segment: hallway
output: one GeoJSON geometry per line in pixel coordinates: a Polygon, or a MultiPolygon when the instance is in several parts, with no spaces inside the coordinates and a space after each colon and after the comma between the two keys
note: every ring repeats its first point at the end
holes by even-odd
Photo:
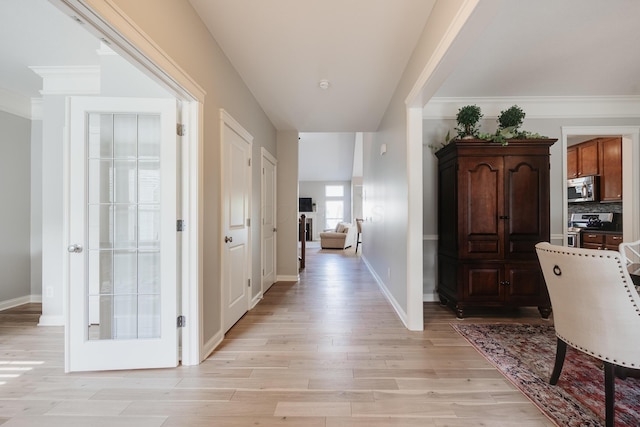
{"type": "MultiPolygon", "coordinates": [[[[345,251],[311,248],[307,254],[307,269],[301,273],[301,283],[277,283],[268,291],[263,300],[231,329],[222,345],[200,366],[171,369],[69,374],[63,374],[63,336],[61,328],[38,328],[28,310],[17,308],[0,314],[0,370],[16,376],[0,378],[0,423],[1,427],[30,426],[160,426],[164,427],[233,426],[357,427],[400,426],[549,426],[554,425],[448,325],[456,320],[452,311],[435,304],[425,304],[426,332],[411,332],[405,329],[373,280],[360,256],[351,248],[345,251]]],[[[537,310],[531,309],[481,319],[494,322],[512,322],[516,315],[518,322],[541,322],[537,310]]]]}

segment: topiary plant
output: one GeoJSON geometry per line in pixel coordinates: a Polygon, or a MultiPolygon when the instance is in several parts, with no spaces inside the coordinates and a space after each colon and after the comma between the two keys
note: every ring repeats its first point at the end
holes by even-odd
{"type": "Polygon", "coordinates": [[[468,105],[460,108],[456,116],[456,119],[459,126],[456,129],[459,137],[464,138],[469,138],[473,137],[478,133],[479,129],[477,126],[483,115],[482,115],[480,107],[473,105],[468,105]]]}
{"type": "Polygon", "coordinates": [[[521,108],[515,105],[505,110],[501,111],[498,117],[497,121],[500,129],[505,129],[510,128],[511,133],[517,134],[518,130],[522,125],[525,117],[525,112],[521,108]]]}
{"type": "Polygon", "coordinates": [[[522,126],[525,115],[524,111],[516,105],[514,105],[508,109],[500,112],[497,121],[499,126],[494,134],[480,133],[477,136],[478,139],[494,142],[498,142],[504,145],[508,145],[508,140],[513,139],[547,139],[548,137],[540,135],[540,134],[518,129],[522,126]]]}

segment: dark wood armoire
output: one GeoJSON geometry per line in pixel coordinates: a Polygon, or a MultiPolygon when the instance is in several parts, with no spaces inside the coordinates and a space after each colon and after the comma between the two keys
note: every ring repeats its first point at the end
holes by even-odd
{"type": "Polygon", "coordinates": [[[441,302],[454,308],[459,319],[464,317],[465,309],[472,307],[504,307],[537,306],[542,316],[547,319],[551,312],[550,302],[535,251],[535,244],[550,239],[550,214],[549,210],[550,188],[550,169],[549,148],[557,139],[510,140],[507,145],[479,140],[454,140],[435,153],[438,159],[438,292],[441,302]]]}

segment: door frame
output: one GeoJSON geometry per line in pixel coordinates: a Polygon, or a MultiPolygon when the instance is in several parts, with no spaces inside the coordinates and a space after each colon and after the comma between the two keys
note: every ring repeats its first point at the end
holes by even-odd
{"type": "MultiPolygon", "coordinates": [[[[640,225],[637,220],[640,213],[640,199],[637,195],[640,188],[640,169],[632,167],[640,163],[640,126],[562,126],[561,131],[562,180],[563,184],[567,182],[567,161],[566,157],[568,137],[578,135],[582,136],[586,135],[596,137],[618,135],[622,137],[623,187],[623,204],[622,208],[623,230],[623,240],[628,242],[640,240],[640,225]]],[[[563,205],[562,213],[563,235],[563,244],[566,245],[568,221],[567,201],[568,197],[566,185],[563,185],[562,195],[563,205]]]]}
{"type": "MultiPolygon", "coordinates": [[[[261,210],[260,214],[261,220],[260,228],[261,256],[261,287],[259,295],[254,298],[255,299],[254,303],[257,304],[258,300],[262,298],[264,294],[269,288],[265,289],[264,276],[264,260],[265,248],[264,244],[265,236],[264,230],[265,204],[265,178],[264,171],[265,163],[268,162],[274,165],[274,177],[277,184],[277,159],[266,149],[262,146],[261,151],[261,169],[263,172],[261,175],[261,210]]],[[[277,224],[277,185],[274,186],[273,191],[273,199],[272,203],[273,207],[273,216],[275,224],[277,224]]],[[[276,265],[277,267],[277,254],[275,250],[273,255],[274,271],[274,281],[277,277],[276,265]]],[[[277,248],[277,230],[274,233],[274,249],[277,248]]]]}
{"type": "MultiPolygon", "coordinates": [[[[181,333],[181,360],[183,365],[197,365],[204,359],[202,323],[203,303],[203,244],[202,240],[203,220],[203,106],[206,92],[143,32],[121,12],[113,2],[106,0],[50,0],[52,4],[68,15],[75,15],[86,24],[85,28],[99,39],[106,40],[110,48],[139,67],[145,74],[167,89],[182,105],[181,122],[186,126],[187,132],[180,140],[182,156],[180,181],[182,203],[180,208],[187,226],[181,234],[182,255],[181,260],[181,304],[177,311],[188,319],[181,333]]],[[[69,269],[64,271],[65,295],[65,312],[69,310],[68,297],[69,269]]]]}
{"type": "MultiPolygon", "coordinates": [[[[221,186],[220,190],[221,198],[221,208],[224,209],[224,200],[226,193],[224,186],[226,182],[225,176],[226,172],[224,158],[225,160],[225,127],[229,127],[234,132],[249,145],[250,156],[249,161],[250,163],[247,168],[248,180],[248,190],[249,194],[247,210],[250,215],[252,212],[252,197],[253,191],[252,187],[253,171],[253,136],[236,120],[224,109],[220,108],[219,112],[220,134],[220,158],[223,159],[220,170],[220,178],[221,186]]],[[[222,301],[220,312],[220,323],[225,334],[226,330],[224,315],[226,310],[225,293],[225,278],[226,260],[224,256],[225,250],[225,243],[221,237],[219,246],[222,259],[220,273],[220,277],[222,301]]],[[[247,229],[247,268],[246,273],[249,280],[252,278],[252,267],[253,263],[252,248],[252,234],[253,225],[250,217],[247,229]]],[[[251,310],[251,298],[255,285],[257,284],[250,282],[247,298],[247,311],[251,310]]],[[[221,236],[225,234],[225,223],[224,214],[219,216],[221,236]]]]}

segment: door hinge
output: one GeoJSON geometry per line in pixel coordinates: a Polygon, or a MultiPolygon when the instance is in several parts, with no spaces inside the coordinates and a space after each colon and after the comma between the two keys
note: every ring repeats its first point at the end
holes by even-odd
{"type": "Polygon", "coordinates": [[[186,125],[178,123],[176,129],[178,137],[179,136],[185,136],[186,134],[186,125]]]}
{"type": "Polygon", "coordinates": [[[177,318],[177,327],[180,328],[185,327],[186,325],[186,316],[182,315],[179,315],[177,318]]]}
{"type": "Polygon", "coordinates": [[[186,224],[184,220],[177,220],[177,231],[180,232],[184,231],[186,227],[186,224]]]}
{"type": "Polygon", "coordinates": [[[252,219],[248,218],[246,220],[246,226],[249,227],[251,226],[251,220],[252,219]]]}
{"type": "Polygon", "coordinates": [[[248,279],[248,287],[251,287],[251,279],[248,279]]]}
{"type": "Polygon", "coordinates": [[[251,158],[249,158],[248,161],[248,165],[250,168],[251,164],[251,158]]]}

